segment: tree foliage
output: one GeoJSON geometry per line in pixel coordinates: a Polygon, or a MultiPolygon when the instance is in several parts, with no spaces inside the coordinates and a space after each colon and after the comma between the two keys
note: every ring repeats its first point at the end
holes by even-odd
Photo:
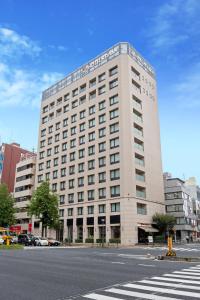
{"type": "Polygon", "coordinates": [[[0,226],[3,227],[7,227],[14,224],[15,222],[15,217],[14,215],[16,211],[14,207],[14,201],[13,197],[9,194],[8,189],[6,184],[0,184],[0,226]]]}
{"type": "Polygon", "coordinates": [[[47,227],[51,228],[55,228],[57,226],[59,218],[58,211],[58,196],[50,191],[49,183],[47,182],[43,182],[34,192],[30,203],[28,207],[28,214],[31,216],[35,215],[34,216],[39,219],[42,224],[42,236],[44,236],[44,230],[45,232],[45,237],[47,233],[47,227]]]}
{"type": "Polygon", "coordinates": [[[167,231],[171,231],[176,223],[176,218],[174,216],[170,215],[168,215],[156,213],[153,217],[153,221],[156,225],[156,226],[161,233],[165,233],[167,231]]]}

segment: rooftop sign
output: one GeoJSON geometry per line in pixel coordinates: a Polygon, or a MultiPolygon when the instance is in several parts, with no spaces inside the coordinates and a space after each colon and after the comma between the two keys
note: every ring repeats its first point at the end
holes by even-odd
{"type": "Polygon", "coordinates": [[[153,69],[147,61],[128,43],[118,43],[118,44],[112,47],[92,60],[87,63],[76,70],[63,79],[44,91],[42,97],[42,101],[57,93],[64,88],[95,70],[97,68],[101,66],[121,54],[127,54],[134,60],[148,73],[153,77],[155,76],[155,73],[153,69]]]}

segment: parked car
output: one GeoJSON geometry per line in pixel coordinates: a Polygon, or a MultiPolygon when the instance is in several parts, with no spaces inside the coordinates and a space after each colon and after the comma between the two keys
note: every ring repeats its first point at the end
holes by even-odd
{"type": "Polygon", "coordinates": [[[34,240],[34,245],[37,246],[48,246],[49,244],[48,240],[46,238],[40,237],[35,237],[34,240]]]}
{"type": "Polygon", "coordinates": [[[2,236],[0,236],[0,245],[4,244],[4,240],[2,236]]]}
{"type": "Polygon", "coordinates": [[[49,247],[50,246],[58,246],[62,243],[61,242],[52,238],[48,238],[49,247]]]}
{"type": "Polygon", "coordinates": [[[33,243],[32,239],[33,237],[32,235],[24,234],[20,234],[18,237],[18,243],[20,244],[24,244],[26,246],[32,245],[33,243]]]}
{"type": "Polygon", "coordinates": [[[18,237],[16,236],[11,236],[11,243],[16,244],[18,243],[18,237]]]}

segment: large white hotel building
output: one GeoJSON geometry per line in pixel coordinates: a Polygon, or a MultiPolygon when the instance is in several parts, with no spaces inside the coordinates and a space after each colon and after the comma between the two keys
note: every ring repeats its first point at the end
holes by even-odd
{"type": "Polygon", "coordinates": [[[38,156],[36,176],[36,187],[44,180],[49,180],[52,190],[59,195],[60,218],[63,225],[63,231],[60,238],[68,238],[74,241],[96,240],[105,238],[107,242],[120,238],[122,244],[127,245],[134,244],[146,234],[155,231],[152,227],[152,215],[156,212],[164,212],[164,198],[157,99],[155,74],[153,69],[145,59],[128,43],[122,42],[112,47],[43,92],[42,98],[38,147],[38,156]]]}

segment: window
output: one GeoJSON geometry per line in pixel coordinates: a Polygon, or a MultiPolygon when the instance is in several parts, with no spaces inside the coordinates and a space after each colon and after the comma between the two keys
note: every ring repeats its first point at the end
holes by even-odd
{"type": "Polygon", "coordinates": [[[95,131],[90,133],[88,135],[89,142],[95,140],[95,131]]]}
{"type": "Polygon", "coordinates": [[[47,112],[48,110],[48,105],[44,107],[43,108],[43,113],[47,112]]]}
{"type": "Polygon", "coordinates": [[[79,92],[81,93],[85,91],[86,89],[86,84],[84,84],[80,86],[79,92]]]}
{"type": "Polygon", "coordinates": [[[73,166],[69,166],[69,175],[71,175],[75,173],[75,165],[71,165],[73,166]]]}
{"type": "Polygon", "coordinates": [[[95,126],[95,118],[91,119],[89,121],[89,128],[91,128],[95,126]]]}
{"type": "Polygon", "coordinates": [[[58,158],[54,158],[54,166],[58,166],[58,158]]]}
{"type": "Polygon", "coordinates": [[[74,193],[70,193],[72,194],[68,194],[68,203],[74,203],[74,193]]]}
{"type": "Polygon", "coordinates": [[[50,103],[50,105],[49,109],[52,110],[54,108],[55,104],[55,102],[51,102],[53,103],[50,103]]]}
{"type": "Polygon", "coordinates": [[[134,95],[132,95],[133,102],[133,106],[137,108],[142,109],[142,104],[141,100],[140,100],[134,95]]]}
{"type": "Polygon", "coordinates": [[[40,163],[39,166],[39,171],[42,171],[44,166],[44,163],[40,163]]]}
{"type": "Polygon", "coordinates": [[[58,142],[60,137],[60,134],[56,134],[55,137],[55,142],[58,142]]]}
{"type": "Polygon", "coordinates": [[[49,132],[49,134],[53,132],[53,125],[48,128],[49,132]]]}
{"type": "Polygon", "coordinates": [[[76,126],[75,126],[71,128],[71,135],[77,134],[76,133],[76,126]]]}
{"type": "Polygon", "coordinates": [[[44,158],[44,154],[45,152],[43,150],[41,153],[40,151],[39,158],[42,159],[44,158]]]}
{"type": "Polygon", "coordinates": [[[119,116],[119,110],[117,109],[113,109],[115,110],[110,111],[110,120],[115,118],[119,116]]]}
{"type": "Polygon", "coordinates": [[[58,176],[58,171],[56,170],[54,171],[53,172],[53,179],[56,179],[58,176]]]}
{"type": "Polygon", "coordinates": [[[89,87],[92,87],[96,85],[96,78],[94,78],[90,80],[89,83],[89,87]]]}
{"type": "Polygon", "coordinates": [[[67,142],[66,142],[62,144],[62,151],[68,150],[67,149],[67,142]]]}
{"type": "Polygon", "coordinates": [[[102,172],[98,174],[99,176],[99,183],[105,182],[106,180],[106,172],[102,172]]]}
{"type": "Polygon", "coordinates": [[[106,128],[105,127],[100,129],[99,130],[99,138],[104,137],[106,134],[106,128]]]}
{"type": "Polygon", "coordinates": [[[118,66],[116,66],[112,68],[109,70],[109,76],[112,76],[118,73],[118,66]]]}
{"type": "Polygon", "coordinates": [[[186,224],[186,221],[184,217],[177,217],[176,219],[176,223],[177,225],[181,225],[186,224]]]}
{"type": "Polygon", "coordinates": [[[143,137],[143,128],[135,123],[134,124],[134,133],[138,136],[143,137]]]}
{"type": "Polygon", "coordinates": [[[84,172],[84,163],[79,163],[78,166],[78,172],[84,172]]]}
{"type": "Polygon", "coordinates": [[[137,91],[139,93],[141,93],[141,87],[136,81],[132,79],[132,86],[136,92],[137,91]]]}
{"type": "Polygon", "coordinates": [[[62,155],[61,158],[61,163],[63,164],[67,162],[67,156],[66,155],[62,155]]]}
{"type": "Polygon", "coordinates": [[[94,200],[94,190],[88,190],[88,201],[94,200]]]}
{"type": "Polygon", "coordinates": [[[50,180],[50,173],[48,173],[50,172],[46,173],[46,181],[50,180]]]}
{"type": "Polygon", "coordinates": [[[89,115],[91,115],[95,113],[95,105],[94,105],[90,107],[89,108],[89,115]]]}
{"type": "Polygon", "coordinates": [[[63,182],[60,182],[60,190],[62,190],[60,191],[65,190],[65,181],[61,181],[63,182]]]}
{"type": "Polygon", "coordinates": [[[112,203],[111,206],[111,212],[120,212],[120,203],[119,202],[117,203],[112,203]]]}
{"type": "Polygon", "coordinates": [[[94,214],[94,206],[89,206],[87,207],[88,209],[88,214],[94,214]]]}
{"type": "Polygon", "coordinates": [[[135,154],[135,162],[137,165],[144,166],[144,157],[136,153],[135,154]]]}
{"type": "Polygon", "coordinates": [[[68,208],[68,216],[73,216],[73,208],[68,208]]]}
{"type": "Polygon", "coordinates": [[[131,70],[134,77],[138,80],[140,80],[140,74],[135,68],[131,67],[131,70]]]}
{"type": "Polygon", "coordinates": [[[75,159],[75,152],[71,152],[73,153],[70,153],[70,161],[76,160],[75,159]]]}
{"type": "Polygon", "coordinates": [[[136,186],[136,197],[142,198],[146,198],[146,189],[145,188],[140,186],[136,186]]]}
{"type": "Polygon", "coordinates": [[[89,160],[88,163],[88,170],[91,170],[95,168],[95,160],[89,160]]]}
{"type": "Polygon", "coordinates": [[[60,205],[64,204],[65,202],[65,195],[60,195],[59,199],[60,201],[60,205]]]}
{"type": "Polygon", "coordinates": [[[51,156],[52,149],[50,148],[48,149],[47,150],[47,156],[51,156]]]}
{"type": "MultiPolygon", "coordinates": [[[[43,180],[43,175],[38,175],[38,183],[42,182],[43,180]]],[[[15,190],[16,192],[16,189],[15,190]]]]}
{"type": "Polygon", "coordinates": [[[51,166],[51,160],[47,160],[49,161],[46,161],[46,168],[50,168],[51,166]]]}
{"type": "Polygon", "coordinates": [[[60,116],[62,112],[62,111],[61,107],[60,109],[56,110],[56,117],[60,116]]]}
{"type": "Polygon", "coordinates": [[[88,178],[88,185],[91,185],[95,183],[95,176],[93,175],[89,175],[88,178]]]}
{"type": "Polygon", "coordinates": [[[83,215],[83,207],[78,207],[77,210],[77,215],[83,215]]]}
{"type": "Polygon", "coordinates": [[[40,141],[40,148],[43,148],[45,145],[45,140],[41,140],[43,141],[40,141]]]}
{"type": "Polygon", "coordinates": [[[118,86],[118,78],[115,79],[109,82],[109,88],[112,89],[118,86]]]}
{"type": "Polygon", "coordinates": [[[85,95],[81,97],[80,97],[79,101],[79,105],[80,105],[86,102],[86,95],[85,95]]]}
{"type": "Polygon", "coordinates": [[[78,95],[78,88],[74,89],[72,92],[72,96],[74,97],[78,95]]]}
{"type": "Polygon", "coordinates": [[[111,125],[110,126],[110,134],[114,133],[119,131],[119,123],[115,123],[111,125]]]}
{"type": "Polygon", "coordinates": [[[66,175],[66,168],[62,168],[61,171],[61,177],[67,176],[66,175]]]}
{"type": "Polygon", "coordinates": [[[118,95],[118,94],[115,95],[109,98],[110,103],[110,107],[111,106],[119,102],[118,95]]]}
{"type": "Polygon", "coordinates": [[[142,114],[136,110],[134,108],[133,110],[133,114],[135,121],[137,121],[141,123],[143,122],[142,114]]]}
{"type": "Polygon", "coordinates": [[[137,204],[137,214],[146,215],[147,215],[147,205],[146,204],[138,203],[137,204]]]}
{"type": "MultiPolygon", "coordinates": [[[[53,120],[54,116],[54,113],[51,113],[49,116],[49,120],[53,120]]],[[[47,118],[47,117],[46,116],[46,118],[47,118]]]]}
{"type": "Polygon", "coordinates": [[[66,127],[68,124],[68,118],[67,118],[63,120],[63,127],[66,127]]]}
{"type": "Polygon", "coordinates": [[[42,124],[44,124],[48,121],[48,117],[46,116],[47,117],[43,117],[42,120],[42,124]]]}
{"type": "Polygon", "coordinates": [[[119,153],[114,153],[116,154],[111,154],[110,157],[110,164],[114,164],[119,162],[120,160],[119,153]]]}
{"type": "Polygon", "coordinates": [[[137,169],[135,171],[136,176],[136,180],[144,182],[145,180],[145,172],[137,169]]]}
{"type": "Polygon", "coordinates": [[[69,185],[69,189],[75,188],[74,187],[74,179],[71,179],[68,181],[69,185]]]}
{"type": "Polygon", "coordinates": [[[59,217],[64,217],[64,209],[60,209],[59,212],[59,217]]]}
{"type": "Polygon", "coordinates": [[[59,146],[55,146],[54,149],[54,154],[60,153],[59,152],[59,146]]]}
{"type": "Polygon", "coordinates": [[[75,114],[71,116],[71,123],[72,123],[76,122],[77,118],[77,114],[75,114]]]}
{"type": "Polygon", "coordinates": [[[88,155],[94,155],[95,153],[95,146],[94,145],[89,147],[88,148],[88,155]]]}
{"type": "Polygon", "coordinates": [[[52,144],[52,137],[49,137],[48,140],[48,145],[52,144]]]}
{"type": "Polygon", "coordinates": [[[143,142],[136,138],[134,138],[134,145],[135,149],[137,149],[141,151],[144,151],[144,146],[143,142]]]}
{"type": "Polygon", "coordinates": [[[118,185],[116,186],[114,186],[110,187],[110,193],[111,197],[115,197],[120,196],[120,186],[118,185]]]}
{"type": "Polygon", "coordinates": [[[113,169],[115,170],[111,170],[110,173],[110,180],[116,180],[120,179],[120,169],[113,169]]]}
{"type": "Polygon", "coordinates": [[[72,109],[78,106],[78,100],[74,100],[72,103],[72,109]]]}
{"type": "Polygon", "coordinates": [[[80,138],[79,136],[79,145],[81,145],[85,143],[85,136],[81,136],[80,138]]]}
{"type": "Polygon", "coordinates": [[[99,116],[99,124],[101,124],[105,122],[106,120],[106,114],[103,114],[99,116]]]}
{"type": "Polygon", "coordinates": [[[102,110],[106,108],[106,101],[104,100],[100,102],[99,103],[99,110],[102,110]]]}
{"type": "Polygon", "coordinates": [[[60,122],[56,123],[56,130],[59,130],[60,128],[60,122]]]}
{"type": "Polygon", "coordinates": [[[52,186],[52,191],[55,192],[57,191],[57,183],[53,183],[52,186]]]}
{"type": "Polygon", "coordinates": [[[105,204],[101,204],[100,206],[99,204],[99,213],[105,213],[106,205],[105,204]]]}
{"type": "Polygon", "coordinates": [[[80,132],[84,131],[85,129],[85,123],[81,123],[83,124],[80,124],[80,132]]]}
{"type": "Polygon", "coordinates": [[[99,194],[99,199],[102,199],[106,198],[106,188],[101,188],[98,190],[99,194]]]}
{"type": "Polygon", "coordinates": [[[84,110],[80,112],[80,119],[81,119],[85,118],[86,112],[85,110],[84,110]]]}
{"type": "Polygon", "coordinates": [[[79,177],[78,180],[78,187],[80,187],[84,186],[84,177],[79,177]]]}
{"type": "Polygon", "coordinates": [[[76,147],[76,139],[72,139],[71,141],[70,139],[70,148],[72,148],[76,147]]]}
{"type": "Polygon", "coordinates": [[[65,113],[69,111],[69,104],[65,105],[63,108],[63,112],[65,113]]]}
{"type": "Polygon", "coordinates": [[[105,72],[101,74],[98,76],[98,81],[101,82],[104,80],[105,80],[106,76],[105,72]]]}
{"type": "Polygon", "coordinates": [[[106,142],[101,142],[103,143],[99,143],[99,152],[102,152],[106,150],[106,142]]]}
{"type": "Polygon", "coordinates": [[[79,152],[79,156],[80,160],[82,158],[84,158],[85,154],[85,149],[80,149],[79,152]]]}
{"type": "Polygon", "coordinates": [[[42,129],[44,130],[41,130],[41,137],[44,137],[46,134],[46,129],[42,129]]]}
{"type": "Polygon", "coordinates": [[[173,205],[167,205],[166,208],[166,212],[183,212],[183,204],[177,204],[173,205]]]}
{"type": "Polygon", "coordinates": [[[67,136],[68,130],[64,130],[66,131],[63,131],[63,139],[67,138],[67,136]]]}
{"type": "Polygon", "coordinates": [[[106,92],[106,86],[104,85],[98,88],[98,95],[100,95],[106,92]]]}
{"type": "Polygon", "coordinates": [[[64,94],[64,101],[68,101],[70,98],[70,94],[68,92],[65,96],[64,94]]]}
{"type": "Polygon", "coordinates": [[[96,96],[96,90],[95,90],[89,93],[89,100],[91,100],[95,98],[96,96]]]}
{"type": "Polygon", "coordinates": [[[83,202],[84,200],[84,192],[78,192],[78,202],[83,202]]]}
{"type": "Polygon", "coordinates": [[[110,142],[110,149],[114,148],[119,147],[119,138],[117,137],[118,138],[111,139],[110,142]]]}
{"type": "Polygon", "coordinates": [[[99,167],[102,167],[106,165],[106,157],[100,157],[99,160],[99,167]]]}

